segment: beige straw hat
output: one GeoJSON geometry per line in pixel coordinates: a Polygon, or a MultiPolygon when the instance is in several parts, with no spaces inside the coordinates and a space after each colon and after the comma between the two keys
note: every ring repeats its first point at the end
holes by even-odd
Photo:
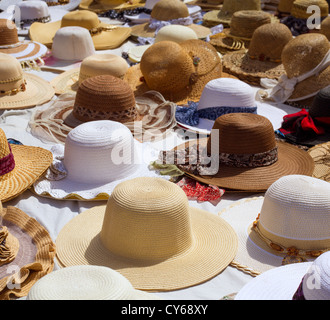
{"type": "Polygon", "coordinates": [[[32,24],[29,30],[29,36],[31,40],[39,42],[49,47],[52,47],[53,38],[57,30],[62,27],[71,26],[77,26],[85,28],[90,31],[94,44],[96,50],[104,50],[117,48],[131,35],[131,28],[127,27],[123,27],[107,24],[100,21],[96,13],[85,10],[78,10],[76,11],[72,11],[63,16],[62,20],[48,23],[44,23],[36,22],[32,24]]]}
{"type": "Polygon", "coordinates": [[[146,178],[142,177],[125,181],[119,184],[114,190],[106,205],[95,207],[84,212],[70,221],[60,232],[56,240],[57,250],[57,260],[62,267],[77,265],[97,265],[109,267],[119,272],[129,280],[135,289],[150,291],[170,291],[195,285],[207,281],[224,270],[232,260],[236,253],[237,245],[236,235],[231,227],[222,219],[204,210],[190,207],[186,196],[180,187],[173,183],[160,178],[146,178]]]}
{"type": "Polygon", "coordinates": [[[27,296],[27,300],[160,300],[162,299],[153,294],[134,289],[129,281],[118,272],[107,267],[97,266],[80,265],[78,266],[72,266],[57,270],[45,276],[34,284],[27,296]]]}
{"type": "Polygon", "coordinates": [[[311,176],[314,169],[314,162],[308,153],[288,143],[276,141],[273,127],[269,119],[263,116],[251,113],[232,113],[223,115],[216,119],[209,137],[190,141],[178,146],[171,151],[179,159],[188,158],[197,158],[197,163],[176,164],[180,170],[200,182],[221,187],[229,191],[266,191],[269,186],[280,177],[290,174],[302,174],[311,176]],[[207,165],[205,156],[211,157],[211,162],[207,165]]]}
{"type": "Polygon", "coordinates": [[[0,51],[0,109],[21,109],[35,106],[35,105],[44,103],[50,100],[54,95],[54,90],[48,81],[46,81],[38,76],[24,72],[20,63],[16,58],[8,54],[2,53],[0,51]]]}
{"type": "Polygon", "coordinates": [[[159,0],[154,6],[151,12],[150,17],[150,22],[136,25],[132,26],[132,31],[131,35],[135,40],[139,37],[147,38],[149,37],[154,38],[157,33],[157,29],[161,28],[164,25],[173,24],[177,24],[184,25],[192,29],[197,35],[198,39],[204,39],[211,33],[210,29],[204,26],[193,23],[193,19],[189,15],[189,11],[187,5],[183,2],[179,0],[159,0]]]}
{"type": "Polygon", "coordinates": [[[8,300],[26,296],[30,289],[39,279],[52,271],[54,266],[55,246],[47,230],[41,224],[21,210],[12,206],[8,206],[7,208],[3,208],[0,201],[0,237],[1,241],[0,250],[0,300],[8,300]]]}
{"type": "Polygon", "coordinates": [[[137,7],[141,7],[145,4],[145,0],[132,0],[128,1],[124,0],[97,0],[99,1],[91,0],[81,0],[80,4],[79,5],[79,9],[89,10],[94,12],[99,13],[105,12],[111,10],[116,10],[133,9],[137,7]]]}
{"type": "Polygon", "coordinates": [[[266,192],[264,197],[256,197],[238,201],[220,211],[219,216],[226,220],[235,230],[239,239],[239,246],[237,254],[231,265],[254,276],[281,265],[302,262],[311,261],[330,249],[330,234],[329,230],[330,216],[330,205],[329,201],[330,189],[330,184],[317,178],[301,175],[287,175],[280,178],[271,185],[266,192]]]}
{"type": "Polygon", "coordinates": [[[129,66],[125,59],[117,55],[109,53],[96,54],[98,53],[89,56],[84,59],[83,60],[79,68],[75,68],[68,70],[53,78],[50,83],[54,88],[56,94],[62,94],[68,92],[76,92],[83,80],[94,76],[101,75],[111,75],[123,79],[124,76],[129,66]]]}
{"type": "Polygon", "coordinates": [[[45,172],[52,162],[53,158],[51,152],[45,149],[39,147],[11,144],[8,143],[4,131],[0,128],[0,164],[1,162],[0,171],[0,201],[4,202],[12,199],[26,190],[45,172]]]}
{"type": "Polygon", "coordinates": [[[293,37],[288,27],[280,23],[267,23],[257,28],[253,33],[248,50],[242,50],[229,53],[223,56],[223,70],[250,84],[259,86],[261,78],[277,79],[286,72],[282,64],[281,54],[284,47],[293,37]]]}
{"type": "Polygon", "coordinates": [[[330,142],[320,144],[316,145],[308,150],[308,152],[313,159],[315,164],[315,168],[313,173],[313,177],[329,182],[330,182],[330,142]]]}

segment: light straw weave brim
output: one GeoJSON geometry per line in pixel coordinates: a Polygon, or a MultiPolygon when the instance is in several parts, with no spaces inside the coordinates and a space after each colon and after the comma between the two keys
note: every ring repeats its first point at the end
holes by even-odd
{"type": "Polygon", "coordinates": [[[291,300],[294,294],[298,288],[304,276],[313,262],[305,262],[303,263],[298,263],[277,267],[257,276],[247,283],[237,294],[234,300],[291,300]]]}
{"type": "Polygon", "coordinates": [[[0,178],[0,200],[3,202],[10,200],[23,192],[32,186],[32,185],[48,168],[53,161],[53,157],[51,152],[45,149],[39,147],[19,145],[11,145],[13,155],[15,162],[15,168],[11,172],[0,178]]]}
{"type": "Polygon", "coordinates": [[[309,149],[308,150],[309,155],[313,158],[315,164],[315,168],[313,173],[313,177],[329,182],[330,182],[330,141],[328,141],[328,142],[320,144],[317,145],[309,149]]]}
{"type": "Polygon", "coordinates": [[[183,254],[161,261],[129,260],[124,257],[114,255],[102,245],[99,234],[101,230],[106,206],[99,206],[83,212],[68,223],[60,232],[56,240],[57,252],[57,260],[62,267],[73,265],[99,265],[109,267],[119,272],[130,281],[135,289],[150,291],[169,291],[196,285],[212,278],[224,270],[232,260],[236,253],[237,245],[236,235],[230,225],[215,215],[200,209],[189,207],[194,239],[192,248],[183,254]]]}
{"type": "Polygon", "coordinates": [[[33,74],[23,73],[24,78],[27,82],[26,86],[26,90],[23,92],[19,92],[13,95],[8,96],[0,95],[0,109],[19,109],[31,107],[36,106],[34,105],[42,104],[51,100],[55,93],[53,88],[49,82],[38,76],[33,74]]]}
{"type": "Polygon", "coordinates": [[[69,92],[75,92],[77,91],[79,87],[79,82],[78,84],[80,69],[78,66],[78,68],[74,68],[69,70],[67,70],[55,77],[50,81],[50,83],[54,89],[55,90],[55,94],[58,95],[63,94],[69,92]]]}
{"type": "Polygon", "coordinates": [[[134,0],[130,1],[114,0],[111,1],[107,0],[103,1],[103,0],[98,1],[90,0],[81,0],[80,4],[79,5],[79,9],[83,9],[92,11],[98,13],[100,13],[114,9],[118,10],[127,9],[133,9],[137,7],[141,7],[144,6],[145,2],[144,0],[134,0]]]}
{"type": "MultiPolygon", "coordinates": [[[[312,175],[314,168],[314,164],[313,160],[307,152],[293,145],[279,141],[277,142],[278,150],[278,161],[271,165],[262,167],[250,168],[243,168],[223,165],[219,165],[219,172],[215,175],[209,176],[203,175],[205,176],[194,175],[186,172],[186,174],[201,182],[212,185],[215,185],[227,189],[239,191],[263,192],[267,190],[271,184],[281,177],[290,174],[300,174],[310,176],[312,175]]],[[[179,150],[188,146],[192,146],[195,142],[191,141],[173,148],[179,150]]],[[[204,138],[197,141],[201,148],[206,147],[208,139],[204,138]]],[[[238,135],[242,140],[242,134],[238,135]]]]}
{"type": "Polygon", "coordinates": [[[9,206],[2,211],[3,223],[9,229],[10,233],[16,237],[19,241],[20,247],[16,258],[9,264],[0,267],[0,300],[8,300],[14,297],[25,297],[35,282],[45,275],[51,272],[54,266],[55,246],[47,230],[37,221],[19,209],[11,206],[9,206]],[[22,281],[19,289],[15,289],[15,285],[9,278],[13,273],[8,274],[9,267],[13,267],[17,272],[20,271],[20,275],[16,281],[17,285],[22,281]],[[6,285],[11,282],[14,288],[6,285]]]}

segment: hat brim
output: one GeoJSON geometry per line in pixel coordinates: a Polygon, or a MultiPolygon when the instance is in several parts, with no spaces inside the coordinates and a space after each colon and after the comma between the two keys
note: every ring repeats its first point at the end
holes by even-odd
{"type": "Polygon", "coordinates": [[[24,77],[26,81],[26,90],[12,95],[5,95],[0,97],[0,109],[19,109],[33,107],[40,104],[50,101],[55,94],[54,90],[50,83],[42,78],[36,75],[27,73],[23,73],[24,77]]]}
{"type": "Polygon", "coordinates": [[[312,158],[313,158],[315,166],[313,174],[313,177],[329,182],[330,182],[330,140],[327,142],[316,145],[312,147],[307,151],[312,158]]]}
{"type": "Polygon", "coordinates": [[[227,13],[225,14],[221,9],[219,10],[211,10],[207,12],[203,15],[203,24],[207,26],[211,27],[215,26],[219,24],[223,24],[224,27],[228,27],[230,24],[230,22],[232,17],[232,13],[227,13]]]}
{"type": "Polygon", "coordinates": [[[47,230],[33,218],[29,216],[21,210],[11,206],[8,207],[2,211],[3,225],[8,228],[10,233],[18,239],[19,243],[19,250],[14,260],[8,264],[4,265],[0,267],[0,300],[8,300],[14,297],[21,297],[26,296],[28,292],[36,281],[53,270],[55,253],[55,246],[47,230]],[[20,289],[17,289],[13,282],[9,278],[14,274],[8,275],[8,271],[11,266],[17,271],[19,277],[15,283],[20,285],[20,289]],[[13,283],[12,288],[6,284],[13,283]]]}
{"type": "Polygon", "coordinates": [[[150,291],[166,291],[179,289],[202,283],[217,275],[229,265],[236,253],[237,247],[237,240],[236,235],[231,226],[222,219],[206,211],[190,207],[190,214],[194,239],[193,247],[186,253],[162,261],[144,261],[129,259],[111,253],[103,246],[99,235],[102,227],[106,206],[98,206],[82,213],[70,221],[60,232],[57,238],[57,260],[62,267],[80,264],[102,265],[107,266],[119,272],[129,280],[135,289],[150,291]]]}
{"type": "Polygon", "coordinates": [[[81,0],[80,4],[79,5],[79,9],[83,9],[92,11],[97,13],[101,13],[110,10],[114,9],[118,10],[127,9],[133,9],[137,7],[141,7],[145,5],[145,0],[134,0],[129,2],[121,0],[117,0],[97,1],[97,2],[93,0],[81,0]],[[101,3],[104,2],[106,3],[101,3]]]}
{"type": "Polygon", "coordinates": [[[213,10],[218,10],[222,8],[222,2],[224,1],[221,1],[221,4],[212,4],[208,3],[204,0],[195,0],[191,1],[187,1],[189,5],[194,5],[199,6],[206,11],[213,10]]]}
{"type": "MultiPolygon", "coordinates": [[[[268,166],[251,168],[236,167],[223,165],[219,164],[219,169],[217,174],[210,176],[202,175],[195,175],[180,167],[181,170],[198,181],[211,185],[215,185],[230,190],[256,192],[263,192],[267,190],[271,184],[281,177],[290,174],[300,174],[310,176],[312,175],[314,168],[314,161],[306,151],[300,149],[293,145],[279,141],[277,142],[278,152],[278,160],[274,163],[268,166]]],[[[206,148],[208,138],[202,138],[194,142],[198,143],[201,148],[206,148]]],[[[173,150],[179,150],[192,145],[194,141],[191,141],[173,148],[173,150]]]]}

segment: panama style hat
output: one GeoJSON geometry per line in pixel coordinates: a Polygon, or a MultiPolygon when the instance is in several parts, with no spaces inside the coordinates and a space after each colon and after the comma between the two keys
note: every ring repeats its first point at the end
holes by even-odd
{"type": "Polygon", "coordinates": [[[260,78],[278,79],[283,74],[285,74],[285,70],[282,63],[281,54],[284,47],[292,39],[292,35],[288,27],[280,23],[268,23],[258,27],[253,33],[248,50],[242,50],[228,53],[223,56],[223,70],[252,85],[260,86],[260,78]]]}
{"type": "Polygon", "coordinates": [[[315,168],[313,173],[313,177],[330,182],[330,141],[316,145],[308,150],[308,152],[313,159],[315,164],[315,168]]]}
{"type": "Polygon", "coordinates": [[[129,281],[118,272],[107,267],[99,266],[79,265],[81,266],[72,266],[57,270],[45,276],[34,284],[27,296],[27,300],[162,300],[153,294],[134,289],[129,281]]]}
{"type": "Polygon", "coordinates": [[[267,190],[264,197],[255,197],[238,201],[220,211],[219,215],[229,223],[235,230],[239,239],[239,247],[238,252],[232,263],[233,266],[254,276],[276,267],[286,264],[297,263],[315,260],[319,255],[329,250],[329,223],[330,211],[329,202],[330,186],[328,182],[309,176],[292,174],[284,176],[275,181],[267,190]]]}
{"type": "Polygon", "coordinates": [[[0,250],[0,300],[9,300],[26,296],[30,289],[39,279],[52,271],[54,266],[55,246],[47,230],[37,221],[18,208],[10,206],[4,209],[0,201],[0,237],[1,241],[0,250]]]}
{"type": "Polygon", "coordinates": [[[62,20],[53,22],[46,23],[34,22],[29,29],[29,35],[31,40],[40,42],[48,47],[51,47],[53,42],[53,38],[57,30],[63,27],[72,26],[77,26],[85,28],[90,31],[94,44],[96,50],[104,50],[117,48],[131,35],[131,28],[127,27],[123,27],[107,24],[100,21],[96,13],[85,10],[78,10],[76,11],[72,11],[63,16],[62,20]]]}
{"type": "Polygon", "coordinates": [[[308,262],[283,266],[272,269],[260,275],[253,279],[240,290],[234,300],[312,300],[330,300],[329,276],[330,258],[330,252],[326,252],[322,254],[312,262],[308,262]]]}
{"type": "Polygon", "coordinates": [[[237,238],[231,227],[222,219],[206,211],[189,206],[187,197],[183,190],[175,184],[160,178],[143,177],[124,181],[115,188],[106,205],[98,206],[84,212],[70,221],[60,232],[57,238],[57,260],[62,268],[74,265],[99,265],[109,267],[119,272],[129,280],[135,289],[150,291],[170,291],[195,285],[209,280],[224,270],[231,261],[236,252],[237,244],[237,238]]]}
{"type": "Polygon", "coordinates": [[[174,148],[163,161],[174,162],[170,157],[171,154],[179,159],[188,159],[183,162],[180,160],[175,163],[178,168],[194,179],[207,184],[219,186],[229,191],[240,191],[261,192],[266,191],[271,184],[282,176],[290,174],[302,174],[311,176],[314,169],[314,162],[307,152],[285,142],[276,141],[273,126],[267,118],[257,114],[249,113],[231,113],[223,115],[216,119],[209,137],[189,141],[174,148]]]}
{"type": "Polygon", "coordinates": [[[114,10],[118,10],[133,9],[135,8],[144,6],[145,2],[145,0],[133,0],[129,1],[123,0],[101,0],[97,1],[91,0],[81,0],[79,5],[79,9],[88,10],[98,13],[107,12],[105,11],[114,10]]]}

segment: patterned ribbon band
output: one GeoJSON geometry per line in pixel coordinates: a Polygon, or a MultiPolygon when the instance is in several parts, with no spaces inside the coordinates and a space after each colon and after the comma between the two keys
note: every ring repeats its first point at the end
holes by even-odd
{"type": "Polygon", "coordinates": [[[10,95],[14,95],[18,93],[19,92],[24,92],[26,89],[26,80],[24,80],[18,88],[13,89],[5,91],[6,90],[0,90],[0,95],[4,95],[6,96],[10,95]]]}
{"type": "Polygon", "coordinates": [[[64,5],[69,4],[70,0],[59,0],[57,1],[46,1],[47,5],[50,6],[64,5]]]}
{"type": "Polygon", "coordinates": [[[2,176],[12,171],[15,167],[15,163],[13,154],[11,150],[10,144],[8,143],[10,151],[10,153],[6,156],[0,159],[0,176],[2,176]]]}
{"type": "Polygon", "coordinates": [[[51,21],[51,17],[49,14],[48,16],[42,17],[31,19],[25,19],[20,21],[21,28],[25,24],[31,24],[35,22],[47,23],[51,21]]]}
{"type": "Polygon", "coordinates": [[[91,29],[89,31],[91,35],[92,36],[96,34],[98,34],[104,31],[112,31],[118,28],[117,26],[110,26],[106,27],[99,27],[91,29]]]}

